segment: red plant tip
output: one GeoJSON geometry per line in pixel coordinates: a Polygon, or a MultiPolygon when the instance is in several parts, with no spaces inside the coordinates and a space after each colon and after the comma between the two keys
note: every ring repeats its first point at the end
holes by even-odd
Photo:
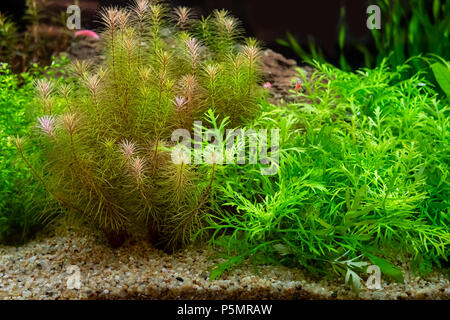
{"type": "Polygon", "coordinates": [[[191,158],[190,160],[190,156],[187,150],[183,149],[179,149],[178,152],[174,152],[173,157],[172,159],[175,164],[190,164],[191,158]]]}
{"type": "Polygon", "coordinates": [[[191,9],[186,7],[179,7],[175,9],[174,13],[177,20],[177,26],[181,27],[179,28],[184,28],[185,26],[188,22],[191,17],[192,13],[191,9]]]}
{"type": "Polygon", "coordinates": [[[132,175],[136,178],[138,182],[142,182],[143,176],[144,178],[144,173],[146,162],[143,158],[138,157],[131,159],[130,167],[132,175]]]}
{"type": "Polygon", "coordinates": [[[125,139],[120,143],[120,147],[125,158],[129,160],[134,155],[136,150],[136,146],[134,142],[129,141],[125,139]]]}
{"type": "Polygon", "coordinates": [[[38,118],[39,125],[38,123],[37,128],[41,129],[43,132],[51,137],[54,137],[54,133],[53,133],[55,126],[54,127],[55,120],[52,114],[49,116],[43,116],[38,118]]]}
{"type": "Polygon", "coordinates": [[[212,65],[207,65],[205,68],[205,70],[208,76],[213,80],[215,79],[217,74],[219,71],[219,67],[218,65],[210,64],[212,65]]]}
{"type": "Polygon", "coordinates": [[[236,28],[237,28],[238,22],[234,18],[230,17],[227,17],[223,19],[223,26],[224,26],[226,30],[229,35],[232,35],[236,28]]]}
{"type": "Polygon", "coordinates": [[[191,38],[185,41],[185,42],[190,54],[192,63],[195,66],[199,60],[202,47],[200,42],[196,39],[195,38],[191,38]]]}
{"type": "Polygon", "coordinates": [[[181,111],[183,109],[187,102],[185,97],[175,97],[174,103],[176,107],[177,111],[181,111]]]}
{"type": "Polygon", "coordinates": [[[147,0],[135,0],[135,4],[133,10],[136,14],[140,20],[142,20],[148,10],[149,6],[149,1],[147,0]]]}
{"type": "Polygon", "coordinates": [[[207,162],[208,164],[213,165],[217,164],[220,159],[221,159],[221,155],[217,152],[219,151],[214,151],[210,153],[209,158],[207,162]]]}
{"type": "Polygon", "coordinates": [[[46,79],[40,79],[36,81],[35,82],[35,86],[37,89],[41,97],[41,98],[45,100],[49,98],[53,90],[53,86],[52,82],[46,79]]]}
{"type": "Polygon", "coordinates": [[[22,137],[18,136],[11,138],[14,143],[15,143],[16,147],[18,150],[22,150],[23,145],[24,141],[24,139],[22,137]]]}
{"type": "Polygon", "coordinates": [[[299,93],[298,92],[300,91],[302,83],[301,80],[298,80],[295,85],[295,92],[299,93]]]}
{"type": "Polygon", "coordinates": [[[90,30],[80,30],[75,33],[75,37],[81,37],[79,36],[89,37],[97,40],[99,39],[99,35],[95,32],[90,30]]]}
{"type": "Polygon", "coordinates": [[[252,45],[246,45],[245,47],[244,45],[242,52],[247,59],[248,59],[252,62],[254,62],[260,55],[260,51],[256,46],[252,45]]]}
{"type": "Polygon", "coordinates": [[[71,113],[67,113],[69,114],[65,114],[60,117],[67,130],[71,135],[74,133],[78,120],[75,114],[71,113]]]}
{"type": "Polygon", "coordinates": [[[85,81],[88,88],[93,95],[96,95],[100,86],[101,78],[97,75],[94,75],[87,77],[86,81],[85,81]]]}
{"type": "Polygon", "coordinates": [[[262,86],[266,89],[268,89],[272,88],[272,84],[270,82],[267,82],[262,86]]]}

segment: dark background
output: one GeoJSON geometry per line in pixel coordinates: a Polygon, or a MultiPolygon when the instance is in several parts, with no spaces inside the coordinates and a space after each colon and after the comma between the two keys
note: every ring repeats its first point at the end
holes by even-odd
{"type": "MultiPolygon", "coordinates": [[[[278,51],[290,57],[295,58],[295,54],[289,49],[284,48],[277,44],[276,40],[285,37],[288,31],[295,35],[301,45],[308,46],[308,36],[312,36],[318,46],[323,49],[327,58],[332,62],[338,61],[339,51],[337,42],[340,19],[341,5],[346,7],[347,41],[349,46],[356,41],[370,45],[370,33],[366,26],[366,9],[370,1],[362,0],[234,0],[171,0],[172,5],[182,5],[194,8],[197,13],[206,15],[215,9],[220,9],[224,8],[229,10],[242,21],[248,36],[256,37],[261,40],[264,46],[278,51]]],[[[98,29],[96,11],[100,6],[113,5],[125,6],[131,2],[130,0],[79,0],[82,13],[82,28],[98,29]]],[[[25,0],[1,0],[0,11],[6,12],[20,24],[25,8],[25,0]]],[[[75,0],[52,0],[46,10],[57,13],[66,9],[68,5],[73,4],[75,0]]],[[[359,55],[349,59],[363,59],[359,55]]]]}

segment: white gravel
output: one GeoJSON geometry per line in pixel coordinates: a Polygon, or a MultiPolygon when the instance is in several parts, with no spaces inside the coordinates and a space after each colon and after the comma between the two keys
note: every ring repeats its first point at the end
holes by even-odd
{"type": "Polygon", "coordinates": [[[0,246],[0,299],[202,299],[450,299],[450,283],[448,277],[436,273],[424,279],[413,276],[405,271],[405,284],[382,282],[383,290],[374,291],[364,288],[358,296],[342,283],[324,279],[319,281],[311,278],[301,270],[270,266],[261,266],[256,274],[252,265],[245,264],[215,281],[208,281],[208,269],[218,261],[209,259],[211,254],[206,247],[191,247],[173,255],[169,255],[152,247],[144,240],[131,240],[119,249],[112,249],[105,245],[101,238],[88,233],[68,232],[44,237],[19,248],[0,246]],[[71,273],[69,266],[76,266],[80,272],[80,288],[69,289],[71,273]]]}

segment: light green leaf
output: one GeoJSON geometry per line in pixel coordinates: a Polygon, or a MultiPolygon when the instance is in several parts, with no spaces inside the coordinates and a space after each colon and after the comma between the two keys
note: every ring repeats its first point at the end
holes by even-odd
{"type": "Polygon", "coordinates": [[[439,62],[434,64],[431,67],[435,77],[439,85],[446,95],[447,95],[448,99],[450,99],[450,65],[445,65],[439,62]]]}
{"type": "Polygon", "coordinates": [[[404,279],[403,272],[398,268],[393,265],[388,261],[384,259],[369,254],[368,257],[371,261],[381,269],[382,273],[390,277],[396,281],[400,283],[404,283],[404,279]]]}

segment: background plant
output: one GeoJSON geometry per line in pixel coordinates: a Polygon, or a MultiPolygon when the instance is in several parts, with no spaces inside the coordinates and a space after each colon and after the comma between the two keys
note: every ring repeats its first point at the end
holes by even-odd
{"type": "Polygon", "coordinates": [[[315,64],[317,70],[309,82],[301,71],[299,77],[303,79],[305,93],[298,93],[304,102],[286,107],[278,107],[263,103],[263,114],[247,125],[256,128],[280,128],[280,163],[278,176],[261,176],[260,165],[245,165],[225,166],[216,173],[216,181],[219,186],[215,195],[215,214],[209,215],[210,226],[205,229],[214,231],[211,244],[225,249],[222,255],[229,260],[212,270],[213,278],[249,257],[256,263],[299,265],[316,274],[329,275],[335,272],[343,276],[357,288],[359,281],[358,273],[369,263],[379,265],[385,274],[399,281],[403,281],[401,271],[394,266],[398,258],[411,261],[416,271],[429,272],[432,264],[447,261],[449,255],[450,231],[448,166],[449,152],[449,104],[444,100],[439,100],[436,93],[419,73],[407,80],[402,80],[402,72],[408,72],[410,65],[405,65],[391,71],[386,60],[378,68],[349,73],[325,64],[315,64]]]}
{"type": "MultiPolygon", "coordinates": [[[[2,183],[0,187],[0,243],[13,244],[20,244],[31,237],[43,226],[43,222],[38,219],[41,212],[49,209],[46,199],[46,194],[41,185],[37,182],[24,164],[20,162],[14,149],[14,144],[10,137],[19,134],[28,134],[34,125],[36,110],[32,108],[33,102],[33,94],[32,77],[28,74],[22,74],[21,79],[10,71],[8,64],[0,64],[0,175],[2,183]]],[[[40,149],[35,145],[30,148],[30,162],[34,164],[39,162],[40,149]]]]}
{"type": "Polygon", "coordinates": [[[429,60],[431,65],[432,70],[437,83],[448,99],[450,102],[450,62],[446,61],[443,59],[439,57],[435,57],[434,59],[429,60]]]}
{"type": "Polygon", "coordinates": [[[387,1],[385,0],[376,2],[381,8],[383,15],[383,33],[372,29],[372,33],[378,53],[377,62],[379,63],[393,52],[389,59],[390,64],[395,67],[403,64],[408,58],[423,54],[433,53],[450,61],[450,3],[447,1],[435,0],[431,1],[417,0],[409,1],[406,7],[402,1],[387,1]]]}
{"type": "MultiPolygon", "coordinates": [[[[48,79],[36,82],[41,111],[38,125],[40,133],[36,137],[46,161],[41,173],[30,164],[31,170],[50,194],[61,206],[87,220],[105,232],[112,245],[120,244],[126,234],[146,224],[155,242],[172,249],[190,242],[191,235],[198,230],[208,209],[216,168],[215,164],[195,167],[182,157],[175,164],[171,158],[171,135],[174,129],[183,128],[192,131],[194,119],[202,119],[204,112],[211,108],[224,117],[228,116],[233,127],[239,124],[245,119],[253,117],[258,111],[259,48],[254,40],[243,40],[239,32],[239,22],[226,11],[216,11],[209,17],[192,21],[190,9],[180,7],[171,13],[164,4],[140,0],[130,9],[107,8],[100,12],[105,28],[103,33],[106,61],[103,65],[94,67],[85,62],[75,62],[73,68],[76,81],[73,86],[58,86],[48,79]]],[[[27,163],[27,142],[20,138],[15,140],[19,151],[27,163]]]]}
{"type": "Polygon", "coordinates": [[[64,13],[59,17],[53,17],[47,13],[46,6],[51,2],[46,0],[26,0],[26,12],[23,18],[25,28],[23,31],[14,21],[4,14],[0,13],[0,60],[9,64],[11,69],[17,73],[29,71],[37,65],[41,68],[43,68],[52,62],[52,55],[65,50],[68,46],[68,42],[73,33],[66,26],[66,14],[64,13]],[[53,26],[46,25],[49,21],[53,21],[53,26]]]}
{"type": "MultiPolygon", "coordinates": [[[[375,4],[381,8],[381,30],[374,29],[370,31],[372,38],[371,43],[355,42],[350,42],[347,29],[345,7],[342,7],[337,42],[341,53],[338,66],[347,71],[360,66],[348,62],[346,56],[351,50],[361,52],[366,67],[372,67],[377,66],[387,58],[390,66],[394,68],[403,64],[412,57],[420,55],[433,54],[440,56],[446,60],[450,60],[450,5],[447,1],[435,0],[431,1],[423,0],[402,1],[398,0],[379,0],[366,3],[367,6],[375,4]]],[[[312,38],[309,42],[309,49],[302,48],[292,34],[288,34],[286,39],[278,40],[280,44],[291,48],[306,62],[318,61],[325,62],[326,58],[320,48],[315,45],[312,38]]],[[[413,73],[423,69],[426,64],[418,59],[411,64],[414,68],[413,73]]]]}

